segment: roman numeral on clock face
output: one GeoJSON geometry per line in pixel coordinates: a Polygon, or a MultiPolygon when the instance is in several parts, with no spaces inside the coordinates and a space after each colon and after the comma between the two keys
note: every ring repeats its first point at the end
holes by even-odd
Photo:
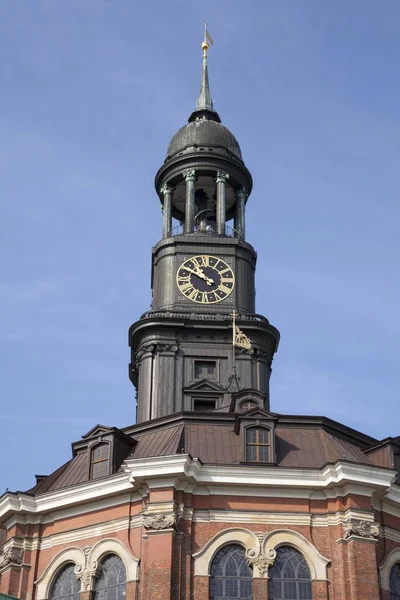
{"type": "Polygon", "coordinates": [[[189,290],[186,294],[188,298],[192,300],[197,300],[198,290],[194,289],[191,290],[189,290]]]}
{"type": "Polygon", "coordinates": [[[231,291],[232,288],[230,288],[223,284],[221,284],[218,289],[218,292],[222,293],[224,295],[228,295],[231,291]]]}
{"type": "Polygon", "coordinates": [[[188,292],[191,289],[193,289],[193,287],[190,281],[191,280],[187,281],[181,285],[180,286],[181,291],[184,293],[188,292]]]}

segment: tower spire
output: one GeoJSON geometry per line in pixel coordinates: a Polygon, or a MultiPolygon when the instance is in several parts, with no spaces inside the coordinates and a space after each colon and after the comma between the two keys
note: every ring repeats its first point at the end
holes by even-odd
{"type": "Polygon", "coordinates": [[[206,109],[213,110],[213,102],[211,96],[209,84],[208,69],[208,57],[207,53],[210,45],[213,45],[213,40],[210,34],[207,29],[207,24],[205,20],[204,25],[204,39],[202,43],[203,57],[201,86],[199,96],[196,105],[196,109],[199,110],[206,109]]]}

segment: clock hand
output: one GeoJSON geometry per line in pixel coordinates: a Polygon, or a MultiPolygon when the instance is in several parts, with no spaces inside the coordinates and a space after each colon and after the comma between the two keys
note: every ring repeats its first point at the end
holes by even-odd
{"type": "Polygon", "coordinates": [[[185,267],[186,270],[196,275],[200,278],[201,278],[208,282],[207,283],[208,285],[212,285],[214,282],[214,280],[208,277],[200,268],[192,269],[185,267]]]}

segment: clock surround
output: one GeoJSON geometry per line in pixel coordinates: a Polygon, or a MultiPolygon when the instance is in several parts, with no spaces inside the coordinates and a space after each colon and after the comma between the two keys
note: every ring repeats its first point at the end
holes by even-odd
{"type": "Polygon", "coordinates": [[[179,291],[189,300],[201,304],[215,304],[227,299],[234,289],[235,283],[235,276],[232,268],[221,258],[206,254],[188,257],[180,266],[177,271],[176,277],[176,281],[179,291]]]}

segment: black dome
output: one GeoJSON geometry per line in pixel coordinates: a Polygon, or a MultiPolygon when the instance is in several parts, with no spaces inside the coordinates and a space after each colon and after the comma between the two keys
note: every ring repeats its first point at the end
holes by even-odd
{"type": "Polygon", "coordinates": [[[171,140],[167,152],[167,160],[182,152],[192,152],[191,147],[209,147],[218,149],[223,154],[233,155],[237,159],[242,160],[241,150],[238,142],[232,133],[223,125],[215,120],[209,120],[207,117],[203,116],[193,120],[178,130],[171,140]]]}

